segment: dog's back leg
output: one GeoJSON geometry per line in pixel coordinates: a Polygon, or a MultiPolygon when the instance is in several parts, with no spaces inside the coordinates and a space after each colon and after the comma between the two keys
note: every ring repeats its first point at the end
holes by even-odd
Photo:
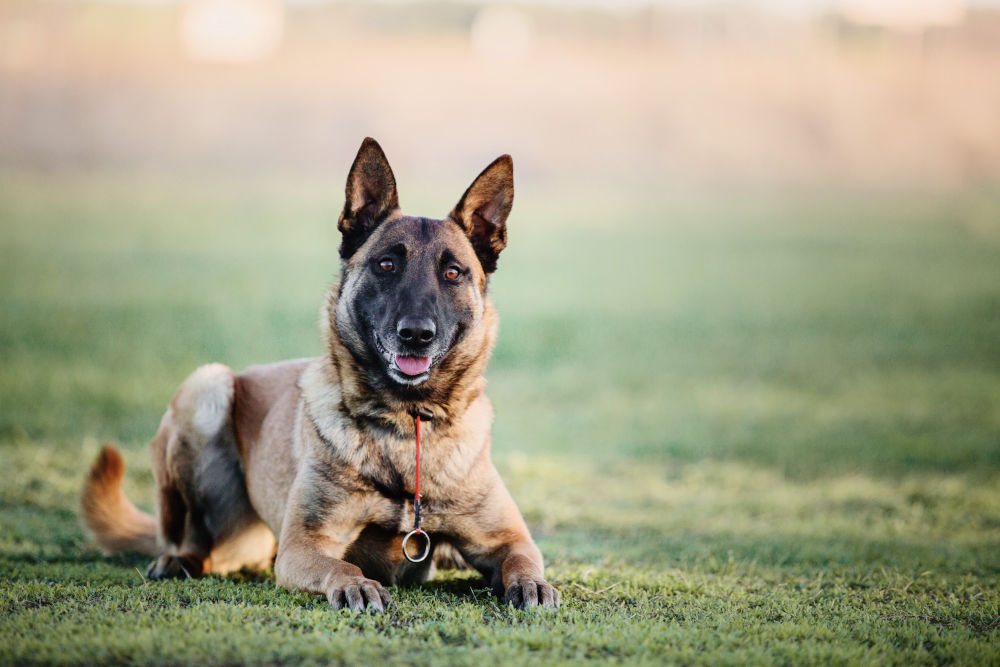
{"type": "Polygon", "coordinates": [[[159,489],[158,499],[160,532],[166,549],[150,566],[147,573],[150,578],[194,577],[211,572],[223,573],[246,566],[257,568],[269,566],[274,547],[274,539],[249,504],[232,426],[233,374],[226,366],[214,364],[199,368],[178,390],[152,444],[153,463],[159,489]]]}
{"type": "Polygon", "coordinates": [[[152,443],[152,451],[158,486],[159,529],[165,551],[150,564],[146,575],[152,579],[198,577],[210,570],[210,556],[213,543],[212,536],[203,519],[203,512],[197,502],[198,495],[193,473],[195,447],[183,440],[182,426],[173,422],[172,409],[164,419],[161,429],[152,443]]]}

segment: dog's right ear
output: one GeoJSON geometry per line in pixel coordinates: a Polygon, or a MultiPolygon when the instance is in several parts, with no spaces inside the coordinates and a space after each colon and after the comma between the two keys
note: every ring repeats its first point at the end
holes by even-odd
{"type": "Polygon", "coordinates": [[[340,258],[347,259],[355,252],[386,217],[399,207],[395,178],[384,152],[375,140],[368,136],[363,142],[350,170],[347,180],[345,205],[338,222],[338,228],[342,235],[340,258]]]}

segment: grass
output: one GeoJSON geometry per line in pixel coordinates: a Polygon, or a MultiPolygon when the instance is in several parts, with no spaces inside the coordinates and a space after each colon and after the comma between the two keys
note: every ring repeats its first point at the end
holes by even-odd
{"type": "MultiPolygon", "coordinates": [[[[989,190],[954,196],[733,194],[727,199],[665,193],[655,202],[612,196],[587,200],[524,188],[511,223],[511,241],[492,286],[502,319],[501,338],[488,374],[496,409],[495,458],[537,538],[565,602],[557,614],[523,613],[501,607],[471,573],[450,574],[422,588],[395,590],[396,608],[379,618],[335,612],[321,600],[276,588],[268,575],[157,583],[143,580],[144,560],[129,555],[104,559],[87,543],[76,522],[75,499],[83,472],[104,439],[120,443],[128,461],[127,492],[143,506],[152,507],[152,480],[144,447],[176,386],[195,365],[215,359],[235,366],[320,352],[315,325],[320,296],[336,270],[336,189],[312,184],[159,181],[120,177],[48,179],[8,172],[0,181],[0,454],[0,663],[148,662],[491,663],[622,661],[633,663],[1000,663],[1000,200],[989,190]]],[[[415,213],[441,211],[458,192],[403,187],[403,202],[415,213]]]]}

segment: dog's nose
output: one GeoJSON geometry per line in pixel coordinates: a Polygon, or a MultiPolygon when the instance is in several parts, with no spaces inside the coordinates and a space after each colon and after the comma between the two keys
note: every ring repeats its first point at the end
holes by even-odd
{"type": "Polygon", "coordinates": [[[410,344],[427,344],[434,340],[436,333],[436,326],[433,319],[424,317],[422,318],[406,316],[399,320],[397,324],[397,336],[404,342],[410,344]]]}

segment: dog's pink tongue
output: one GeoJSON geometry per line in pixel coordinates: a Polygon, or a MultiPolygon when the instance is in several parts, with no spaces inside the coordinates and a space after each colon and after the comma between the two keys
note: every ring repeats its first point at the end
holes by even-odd
{"type": "Polygon", "coordinates": [[[396,356],[395,362],[400,371],[407,375],[414,376],[419,375],[427,371],[431,362],[431,357],[418,357],[396,356]]]}

